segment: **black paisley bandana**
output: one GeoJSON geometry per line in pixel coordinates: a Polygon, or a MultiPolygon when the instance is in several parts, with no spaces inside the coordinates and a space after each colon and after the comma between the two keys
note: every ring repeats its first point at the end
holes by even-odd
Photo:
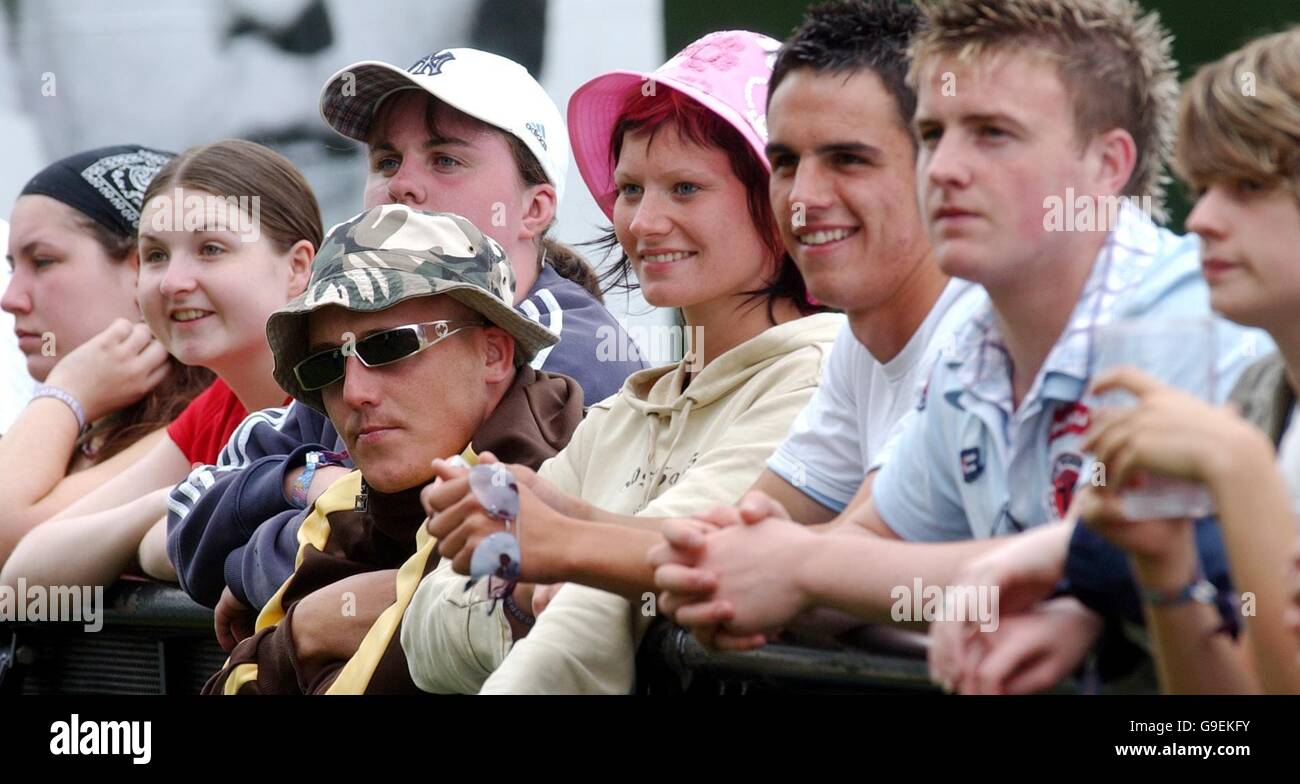
{"type": "Polygon", "coordinates": [[[101,148],[73,155],[51,164],[32,178],[22,190],[22,195],[36,194],[48,196],[66,204],[117,234],[129,236],[136,236],[145,191],[153,178],[174,154],[133,145],[101,148]]]}

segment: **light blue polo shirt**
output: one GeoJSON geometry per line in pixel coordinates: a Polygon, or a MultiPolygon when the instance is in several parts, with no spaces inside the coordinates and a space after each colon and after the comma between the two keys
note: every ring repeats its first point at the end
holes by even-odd
{"type": "MultiPolygon", "coordinates": [[[[1090,479],[1091,460],[1079,448],[1091,414],[1084,399],[1094,358],[1095,327],[1120,318],[1181,319],[1211,316],[1207,287],[1200,272],[1199,240],[1194,236],[1181,237],[1156,226],[1144,213],[1127,207],[1097,259],[1064,332],[1050,352],[1019,409],[1013,410],[1009,360],[988,302],[984,304],[935,364],[917,412],[899,438],[894,453],[876,478],[872,494],[876,508],[887,525],[904,540],[949,541],[1006,535],[1061,518],[1079,484],[1090,479]]],[[[1267,334],[1215,318],[1213,346],[1187,346],[1187,351],[1215,351],[1218,400],[1224,400],[1240,373],[1252,361],[1274,349],[1267,334]]],[[[1170,370],[1188,365],[1184,358],[1170,358],[1170,370]]]]}

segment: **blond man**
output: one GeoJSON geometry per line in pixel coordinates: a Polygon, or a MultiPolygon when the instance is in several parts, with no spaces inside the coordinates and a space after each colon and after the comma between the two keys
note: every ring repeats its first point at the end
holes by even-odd
{"type": "MultiPolygon", "coordinates": [[[[1294,315],[1300,305],[1300,282],[1293,250],[1300,242],[1300,28],[1261,38],[1201,69],[1186,85],[1179,112],[1176,170],[1198,198],[1186,225],[1202,239],[1203,268],[1214,309],[1233,321],[1267,330],[1280,352],[1260,360],[1245,373],[1231,396],[1241,412],[1206,405],[1129,370],[1106,382],[1136,392],[1142,402],[1130,412],[1101,420],[1091,435],[1099,459],[1111,460],[1123,452],[1126,470],[1170,475],[1203,483],[1215,499],[1218,520],[1198,522],[1199,531],[1182,521],[1130,521],[1113,512],[1110,493],[1093,493],[1082,507],[1084,519],[1121,550],[1139,586],[1166,585],[1165,589],[1135,591],[1123,567],[1086,588],[1103,599],[1094,605],[1118,617],[1139,598],[1165,692],[1300,692],[1297,595],[1294,579],[1295,513],[1300,508],[1300,428],[1294,427],[1300,350],[1294,315]],[[1251,601],[1231,621],[1245,630],[1240,639],[1224,633],[1225,617],[1186,588],[1207,579],[1224,586],[1231,571],[1234,595],[1251,601]]],[[[989,561],[1004,561],[1011,579],[1020,579],[1027,565],[1043,558],[1023,553],[990,553],[989,561]]],[[[1079,540],[1071,549],[1065,568],[1075,582],[1089,581],[1077,564],[1088,557],[1079,540]]],[[[935,642],[962,657],[963,637],[943,634],[935,642]]]]}

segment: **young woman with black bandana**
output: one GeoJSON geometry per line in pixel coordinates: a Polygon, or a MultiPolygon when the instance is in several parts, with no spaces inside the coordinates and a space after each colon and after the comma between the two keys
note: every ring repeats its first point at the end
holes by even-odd
{"type": "Polygon", "coordinates": [[[13,206],[7,258],[13,275],[0,304],[12,317],[29,374],[38,382],[35,395],[0,441],[0,476],[10,477],[0,512],[0,564],[25,532],[112,478],[146,454],[163,436],[164,428],[214,379],[210,370],[182,365],[168,354],[142,321],[134,293],[139,260],[136,239],[144,189],[172,154],[132,145],[94,149],[59,160],[32,177],[13,206]]]}

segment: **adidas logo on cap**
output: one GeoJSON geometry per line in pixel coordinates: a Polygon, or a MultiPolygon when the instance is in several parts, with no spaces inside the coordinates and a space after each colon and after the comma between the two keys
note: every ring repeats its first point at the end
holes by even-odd
{"type": "Polygon", "coordinates": [[[545,137],[545,128],[543,124],[534,122],[529,122],[524,125],[537,139],[544,150],[548,150],[547,143],[545,137]]]}

